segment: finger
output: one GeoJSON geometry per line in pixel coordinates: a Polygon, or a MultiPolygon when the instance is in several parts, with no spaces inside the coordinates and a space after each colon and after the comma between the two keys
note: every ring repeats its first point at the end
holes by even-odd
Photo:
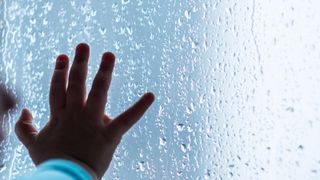
{"type": "Polygon", "coordinates": [[[66,85],[67,81],[68,65],[68,57],[65,55],[61,55],[57,57],[57,58],[54,72],[52,77],[51,82],[49,97],[51,112],[51,114],[56,114],[57,111],[65,106],[66,96],[66,85]]]}
{"type": "Polygon", "coordinates": [[[95,112],[95,114],[99,115],[99,116],[104,114],[105,105],[107,100],[107,92],[109,88],[112,77],[112,73],[115,61],[115,56],[110,52],[106,52],[105,54],[104,52],[102,59],[98,73],[97,73],[93,82],[92,87],[88,96],[87,104],[87,108],[89,112],[95,112]]]}
{"type": "Polygon", "coordinates": [[[28,148],[29,148],[31,144],[35,141],[36,136],[38,133],[38,132],[32,124],[32,119],[33,119],[32,115],[29,110],[25,109],[23,109],[19,119],[16,124],[15,127],[15,131],[19,140],[28,148]]]}
{"type": "Polygon", "coordinates": [[[75,56],[72,66],[70,70],[68,86],[67,91],[67,99],[66,99],[68,107],[81,106],[84,104],[86,92],[86,87],[85,83],[86,79],[89,54],[89,47],[86,43],[81,43],[76,47],[75,56]]]}
{"type": "Polygon", "coordinates": [[[136,102],[136,103],[124,112],[122,113],[117,117],[106,127],[106,131],[104,132],[112,134],[113,137],[119,137],[121,136],[131,128],[143,115],[150,106],[154,100],[154,95],[150,92],[145,94],[136,102]]]}

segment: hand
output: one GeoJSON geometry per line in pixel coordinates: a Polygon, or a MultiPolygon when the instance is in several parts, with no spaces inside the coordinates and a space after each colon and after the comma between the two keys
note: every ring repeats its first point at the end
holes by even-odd
{"type": "Polygon", "coordinates": [[[29,110],[23,109],[20,117],[15,126],[15,130],[18,137],[28,150],[32,160],[36,165],[53,158],[62,158],[71,160],[79,164],[89,171],[92,175],[96,174],[98,178],[101,178],[107,169],[111,161],[115,150],[125,132],[129,130],[143,115],[154,100],[154,95],[149,92],[143,95],[135,104],[112,120],[104,113],[105,105],[107,101],[107,92],[109,88],[113,69],[115,62],[115,56],[109,52],[104,53],[102,59],[99,70],[95,77],[90,91],[86,100],[86,82],[87,67],[89,55],[89,46],[83,43],[76,46],[75,57],[69,75],[68,84],[67,86],[68,70],[68,57],[65,55],[58,56],[50,87],[50,117],[49,121],[39,133],[32,124],[32,116],[29,110]]]}

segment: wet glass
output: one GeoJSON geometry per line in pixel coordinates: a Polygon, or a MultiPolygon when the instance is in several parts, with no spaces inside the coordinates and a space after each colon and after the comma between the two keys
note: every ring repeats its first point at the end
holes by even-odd
{"type": "Polygon", "coordinates": [[[31,171],[35,168],[27,154],[26,150],[18,141],[13,131],[13,126],[22,107],[28,107],[34,113],[36,127],[41,128],[46,123],[49,116],[48,99],[49,84],[56,56],[61,53],[68,54],[72,60],[74,47],[80,42],[85,42],[91,45],[91,55],[89,67],[88,89],[97,70],[102,53],[107,50],[115,53],[117,59],[106,111],[113,116],[125,109],[146,91],[154,91],[156,98],[155,103],[137,125],[127,133],[117,150],[109,169],[105,175],[104,179],[285,179],[320,179],[320,141],[316,141],[320,134],[319,106],[320,102],[320,43],[320,19],[319,2],[315,0],[305,1],[297,0],[287,1],[271,0],[267,1],[205,0],[193,1],[156,0],[152,1],[134,0],[109,1],[75,0],[66,1],[24,0],[2,0],[0,4],[0,63],[1,83],[12,89],[13,94],[21,96],[18,107],[7,119],[2,126],[6,133],[6,139],[1,143],[2,149],[0,175],[2,179],[10,179],[31,171]]]}

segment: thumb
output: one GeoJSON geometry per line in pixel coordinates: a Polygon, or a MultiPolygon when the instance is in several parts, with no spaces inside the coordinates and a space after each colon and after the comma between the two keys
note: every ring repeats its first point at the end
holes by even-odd
{"type": "Polygon", "coordinates": [[[38,133],[38,132],[34,126],[32,124],[32,120],[33,118],[31,112],[27,109],[23,109],[19,118],[15,126],[15,132],[18,138],[26,147],[27,149],[33,143],[38,133]]]}

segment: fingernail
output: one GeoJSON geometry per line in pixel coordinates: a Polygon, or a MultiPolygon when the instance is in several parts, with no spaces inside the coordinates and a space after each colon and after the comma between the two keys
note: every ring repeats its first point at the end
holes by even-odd
{"type": "Polygon", "coordinates": [[[114,54],[110,52],[107,52],[103,54],[102,59],[101,65],[100,68],[102,70],[107,70],[111,67],[113,67],[115,59],[115,58],[114,54]]]}
{"type": "Polygon", "coordinates": [[[75,60],[78,62],[83,62],[87,60],[89,56],[89,51],[90,49],[88,45],[84,43],[81,43],[77,45],[75,52],[75,60]]]}
{"type": "Polygon", "coordinates": [[[81,43],[77,45],[76,50],[76,54],[86,54],[89,50],[89,46],[85,43],[81,43]]]}
{"type": "Polygon", "coordinates": [[[68,57],[65,55],[59,55],[57,58],[55,69],[64,69],[66,66],[68,61],[68,57]]]}

